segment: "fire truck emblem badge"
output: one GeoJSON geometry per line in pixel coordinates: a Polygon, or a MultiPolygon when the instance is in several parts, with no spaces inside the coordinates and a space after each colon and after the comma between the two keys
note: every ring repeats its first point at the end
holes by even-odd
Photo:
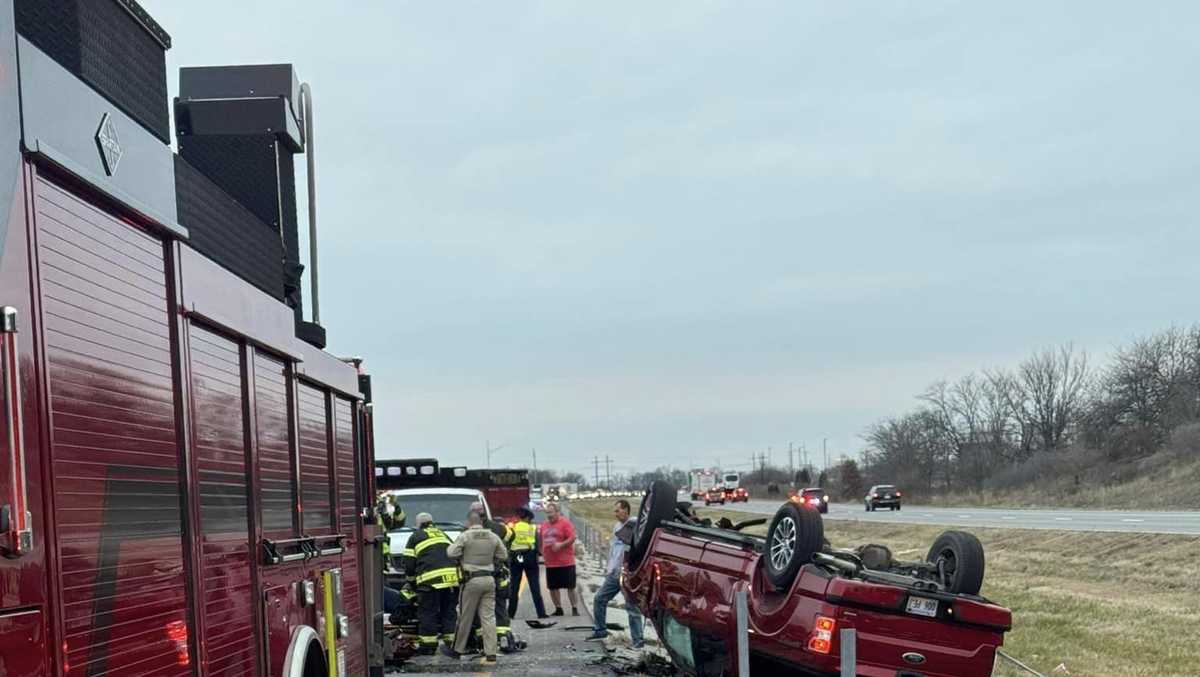
{"type": "Polygon", "coordinates": [[[111,115],[106,112],[102,117],[95,137],[105,171],[108,176],[112,176],[115,172],[123,153],[115,125],[111,115]]]}

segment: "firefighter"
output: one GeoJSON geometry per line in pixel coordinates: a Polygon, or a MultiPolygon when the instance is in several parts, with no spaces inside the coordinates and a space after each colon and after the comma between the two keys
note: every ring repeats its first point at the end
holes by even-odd
{"type": "MultiPolygon", "coordinates": [[[[501,647],[505,646],[504,640],[511,632],[511,620],[508,613],[508,602],[510,591],[511,573],[508,566],[499,566],[496,570],[494,615],[498,642],[501,647]]],[[[515,534],[507,524],[489,518],[482,503],[474,502],[470,510],[480,515],[483,528],[490,530],[499,538],[507,551],[511,549],[515,534]]]]}
{"type": "Polygon", "coordinates": [[[420,513],[416,520],[416,529],[411,536],[402,555],[406,575],[415,585],[418,593],[419,639],[419,652],[425,654],[436,654],[439,639],[453,645],[459,579],[457,567],[446,553],[451,542],[444,532],[433,525],[433,517],[428,513],[420,513]]]}
{"type": "Polygon", "coordinates": [[[531,523],[535,515],[528,509],[523,507],[518,510],[518,521],[512,526],[513,536],[509,564],[511,573],[510,582],[511,593],[508,599],[507,615],[509,619],[515,616],[519,599],[519,588],[522,572],[526,577],[538,619],[548,619],[541,594],[537,549],[537,527],[531,523]]]}
{"type": "Polygon", "coordinates": [[[377,512],[380,518],[380,524],[388,531],[405,527],[406,516],[402,507],[395,503],[394,497],[386,496],[381,498],[378,505],[377,512]]]}

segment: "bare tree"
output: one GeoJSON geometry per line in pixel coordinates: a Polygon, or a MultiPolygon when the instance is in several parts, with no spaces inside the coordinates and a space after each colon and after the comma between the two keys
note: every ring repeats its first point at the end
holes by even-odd
{"type": "Polygon", "coordinates": [[[1008,394],[1010,406],[1018,420],[1034,434],[1041,449],[1049,451],[1061,449],[1083,416],[1090,373],[1086,354],[1075,350],[1072,344],[1065,344],[1057,350],[1048,349],[1034,354],[1019,365],[1014,376],[1015,388],[1008,394]]]}
{"type": "Polygon", "coordinates": [[[1175,428],[1200,418],[1200,326],[1185,330],[1176,328],[1136,340],[1117,351],[1100,381],[1099,393],[1089,415],[1087,435],[1089,443],[1106,449],[1112,457],[1137,456],[1153,453],[1162,446],[1175,428]]]}

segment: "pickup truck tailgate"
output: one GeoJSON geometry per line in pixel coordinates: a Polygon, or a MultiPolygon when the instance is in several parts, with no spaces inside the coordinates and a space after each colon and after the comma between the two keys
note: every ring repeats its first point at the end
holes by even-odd
{"type": "Polygon", "coordinates": [[[857,674],[866,677],[892,677],[907,673],[929,677],[985,677],[991,674],[997,649],[1002,643],[1002,632],[996,630],[968,625],[951,620],[918,617],[912,614],[843,607],[839,612],[838,629],[852,628],[856,630],[857,674]]]}

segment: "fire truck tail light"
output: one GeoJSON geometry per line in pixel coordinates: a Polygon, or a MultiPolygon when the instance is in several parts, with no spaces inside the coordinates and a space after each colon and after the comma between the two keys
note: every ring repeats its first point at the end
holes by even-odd
{"type": "Polygon", "coordinates": [[[185,622],[180,620],[167,622],[166,629],[167,638],[174,643],[176,652],[177,664],[184,667],[190,663],[190,659],[188,651],[188,630],[185,622]]]}
{"type": "Polygon", "coordinates": [[[817,616],[814,628],[807,645],[809,650],[821,654],[829,654],[832,649],[832,643],[833,633],[836,627],[836,621],[830,617],[817,616]]]}

